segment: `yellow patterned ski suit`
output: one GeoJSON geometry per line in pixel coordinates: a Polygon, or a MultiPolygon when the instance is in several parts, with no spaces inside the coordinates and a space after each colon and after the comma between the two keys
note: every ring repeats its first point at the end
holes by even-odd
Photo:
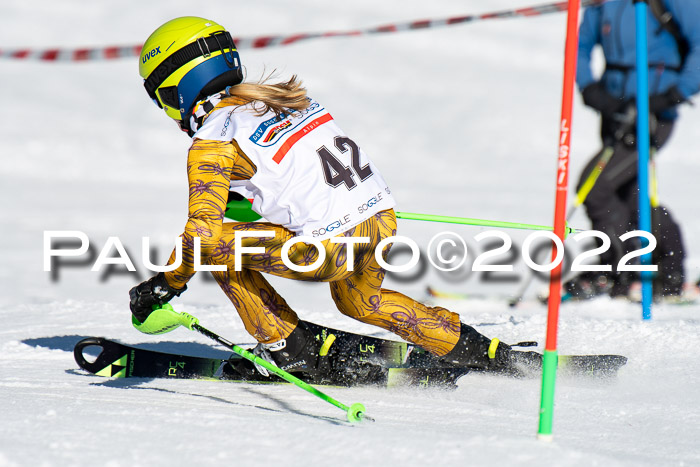
{"type": "MultiPolygon", "coordinates": [[[[166,273],[166,280],[172,287],[182,288],[194,274],[194,236],[201,239],[201,264],[227,266],[226,272],[211,272],[236,308],[248,332],[261,343],[271,343],[287,337],[297,325],[298,316],[265,279],[262,273],[300,280],[329,282],[332,297],[341,313],[363,322],[381,327],[439,356],[445,355],[454,348],[460,335],[460,320],[458,315],[440,307],[428,307],[402,294],[381,287],[385,272],[376,261],[374,251],[382,239],[396,234],[396,220],[393,210],[383,211],[340,235],[348,237],[370,237],[370,243],[355,243],[353,271],[348,271],[346,245],[322,241],[326,251],[326,258],[322,266],[310,272],[298,272],[290,269],[282,262],[280,252],[284,243],[295,236],[292,232],[278,225],[264,222],[224,222],[230,179],[250,179],[257,169],[235,141],[227,142],[195,139],[189,151],[187,163],[189,186],[189,214],[182,238],[183,248],[183,262],[175,271],[166,273]],[[243,238],[243,247],[265,247],[265,254],[244,254],[242,270],[236,272],[234,260],[236,230],[255,231],[275,231],[274,238],[243,238]]],[[[319,256],[313,244],[297,243],[289,251],[289,259],[297,265],[312,265],[319,256]]],[[[176,259],[173,251],[168,264],[176,259]]]]}

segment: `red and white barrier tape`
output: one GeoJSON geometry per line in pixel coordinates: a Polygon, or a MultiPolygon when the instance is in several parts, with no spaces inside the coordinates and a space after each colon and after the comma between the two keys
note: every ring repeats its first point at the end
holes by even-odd
{"type": "MultiPolygon", "coordinates": [[[[284,36],[265,36],[250,38],[233,38],[239,49],[260,48],[287,45],[310,39],[338,37],[345,37],[398,32],[405,31],[449,26],[482,20],[501,18],[538,16],[567,10],[568,2],[563,1],[542,5],[475,15],[470,15],[430,20],[420,20],[402,23],[397,23],[363,29],[333,32],[313,33],[301,33],[284,36]]],[[[29,49],[0,49],[0,58],[8,59],[50,61],[66,61],[70,62],[81,61],[107,60],[139,56],[142,45],[114,46],[98,48],[58,49],[45,49],[41,50],[29,49]]],[[[598,3],[602,0],[583,0],[581,3],[583,7],[598,3]]]]}
{"type": "Polygon", "coordinates": [[[24,60],[55,61],[70,61],[68,62],[83,61],[107,60],[131,57],[139,57],[142,45],[134,45],[132,46],[113,46],[98,48],[58,49],[46,49],[40,50],[24,49],[6,50],[0,49],[0,58],[24,60]]]}

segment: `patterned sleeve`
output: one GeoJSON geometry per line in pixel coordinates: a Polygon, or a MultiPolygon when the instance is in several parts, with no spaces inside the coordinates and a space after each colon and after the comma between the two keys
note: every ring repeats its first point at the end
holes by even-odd
{"type": "MultiPolygon", "coordinates": [[[[236,146],[231,142],[195,139],[189,151],[187,163],[189,190],[189,202],[188,219],[183,233],[180,237],[182,241],[182,264],[174,270],[165,274],[168,284],[177,289],[182,288],[195,273],[194,266],[194,237],[199,237],[201,244],[201,256],[199,264],[205,264],[206,258],[211,255],[220,238],[229,189],[230,179],[239,154],[236,146]]],[[[175,262],[175,249],[170,257],[168,264],[175,262]]]]}

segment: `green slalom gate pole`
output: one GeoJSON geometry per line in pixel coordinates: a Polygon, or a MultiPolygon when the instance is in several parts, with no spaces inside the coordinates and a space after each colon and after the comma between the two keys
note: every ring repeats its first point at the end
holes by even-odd
{"type": "MultiPolygon", "coordinates": [[[[572,117],[574,84],[578,44],[578,13],[581,0],[569,0],[568,5],[562,101],[556,179],[556,191],[554,221],[554,232],[563,242],[566,235],[566,214],[572,117]]],[[[550,441],[552,437],[555,386],[558,361],[557,339],[559,315],[561,300],[561,284],[562,266],[560,262],[551,272],[549,289],[547,328],[545,349],[543,357],[543,369],[538,434],[538,439],[550,441]]],[[[552,258],[554,261],[557,251],[553,248],[552,258]]]]}
{"type": "Polygon", "coordinates": [[[186,313],[175,311],[170,304],[166,303],[160,308],[156,308],[142,324],[132,317],[132,323],[136,329],[147,334],[163,334],[172,331],[181,326],[200,333],[226,347],[243,358],[263,367],[283,379],[335,406],[344,411],[349,422],[359,422],[365,420],[374,421],[374,419],[366,415],[366,410],[362,403],[355,403],[348,406],[329,396],[307,383],[248,351],[236,345],[199,324],[199,320],[195,317],[186,313]]]}
{"type": "MultiPolygon", "coordinates": [[[[526,230],[540,230],[553,231],[553,226],[547,226],[509,222],[478,219],[459,217],[425,214],[400,212],[396,212],[396,217],[401,219],[425,221],[447,223],[465,225],[505,228],[521,229],[526,230]]],[[[577,232],[579,230],[566,226],[565,231],[565,236],[571,233],[577,232]]]]}

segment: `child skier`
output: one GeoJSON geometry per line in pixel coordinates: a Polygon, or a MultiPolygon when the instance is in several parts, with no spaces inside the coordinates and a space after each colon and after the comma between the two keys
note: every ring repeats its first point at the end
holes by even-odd
{"type": "MultiPolygon", "coordinates": [[[[379,171],[356,142],[343,133],[323,105],[308,97],[296,76],[280,84],[243,83],[240,58],[230,34],[218,23],[197,17],[183,17],[169,21],[157,29],[144,44],[140,59],[140,73],[149,96],[194,139],[187,158],[189,186],[189,216],[182,236],[182,263],[170,272],[160,273],[130,290],[130,309],[140,324],[152,319],[168,319],[151,311],[184,292],[197,264],[221,268],[211,273],[236,308],[248,332],[260,343],[257,350],[283,369],[311,373],[317,371],[319,345],[298,316],[266,280],[262,273],[300,280],[329,282],[334,302],[342,314],[392,332],[457,366],[508,368],[511,358],[510,347],[460,322],[458,315],[440,307],[428,307],[400,293],[381,288],[385,272],[374,256],[381,241],[396,234],[394,199],[379,171]],[[269,222],[223,222],[230,190],[253,200],[253,209],[269,222]],[[236,262],[236,249],[263,247],[265,252],[244,255],[236,262]],[[284,244],[300,236],[307,241],[284,244]],[[315,267],[320,254],[325,260],[315,267]],[[320,252],[311,241],[323,246],[320,252]]],[[[167,264],[175,263],[177,249],[167,264]]],[[[380,253],[386,258],[388,247],[380,253]]]]}

